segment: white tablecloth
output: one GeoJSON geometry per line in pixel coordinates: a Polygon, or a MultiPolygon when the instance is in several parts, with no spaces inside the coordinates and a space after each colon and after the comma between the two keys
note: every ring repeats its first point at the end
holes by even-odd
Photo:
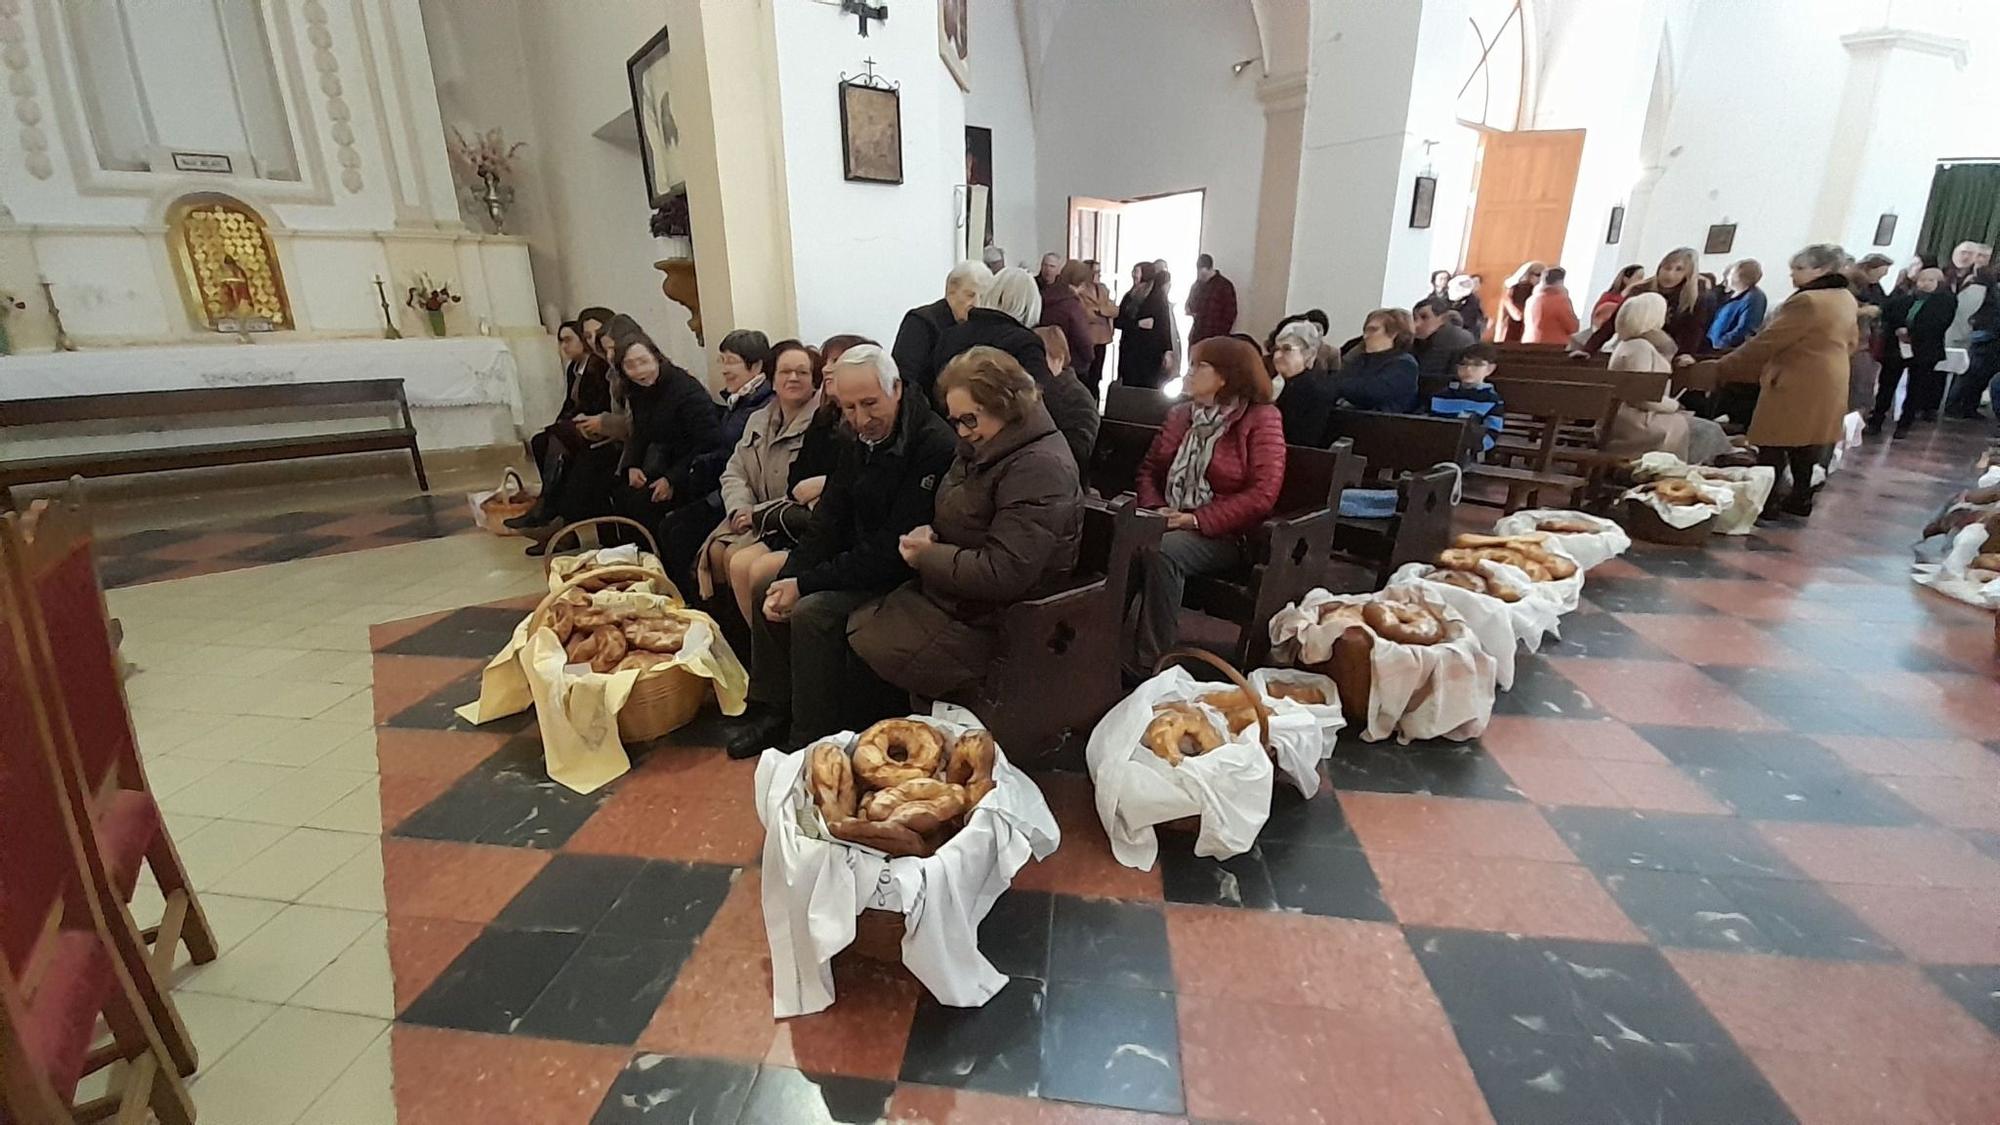
{"type": "Polygon", "coordinates": [[[474,336],[438,339],[366,340],[113,348],[0,358],[0,400],[141,391],[234,387],[389,378],[402,378],[412,407],[506,406],[516,425],[524,424],[516,362],[502,339],[474,336]]]}

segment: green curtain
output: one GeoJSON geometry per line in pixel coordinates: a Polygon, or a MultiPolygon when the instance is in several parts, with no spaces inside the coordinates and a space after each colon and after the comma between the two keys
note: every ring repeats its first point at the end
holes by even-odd
{"type": "Polygon", "coordinates": [[[1940,263],[1947,262],[1954,247],[1967,240],[1993,244],[2000,241],[2000,163],[1966,163],[1939,167],[1935,173],[1917,249],[1919,254],[1934,255],[1940,263]]]}

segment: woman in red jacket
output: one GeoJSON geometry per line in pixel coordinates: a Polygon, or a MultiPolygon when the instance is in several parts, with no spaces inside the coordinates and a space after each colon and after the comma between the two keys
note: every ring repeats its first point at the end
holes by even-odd
{"type": "Polygon", "coordinates": [[[1213,337],[1194,344],[1184,389],[1191,400],[1172,408],[1137,474],[1136,489],[1139,505],[1166,512],[1167,530],[1160,547],[1145,563],[1134,667],[1126,669],[1129,677],[1149,677],[1160,654],[1176,642],[1179,610],[1187,576],[1230,571],[1243,560],[1242,537],[1269,516],[1276,506],[1285,470],[1286,451],[1281,414],[1271,403],[1273,386],[1255,346],[1233,337],[1213,337]]]}

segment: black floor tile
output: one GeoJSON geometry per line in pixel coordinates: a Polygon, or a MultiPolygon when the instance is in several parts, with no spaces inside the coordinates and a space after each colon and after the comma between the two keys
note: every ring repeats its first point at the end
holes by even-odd
{"type": "Polygon", "coordinates": [[[1002,894],[994,903],[978,930],[978,950],[1001,972],[1013,977],[1025,977],[1047,980],[1054,897],[1045,892],[1014,889],[1002,894]]]}
{"type": "MultiPolygon", "coordinates": [[[[1681,727],[1641,726],[1634,729],[1713,795],[1731,805],[1741,817],[1759,820],[1787,820],[1883,826],[1916,824],[1919,814],[1888,791],[1852,769],[1818,742],[1793,732],[1744,733],[1681,727]]],[[[1790,705],[1804,707],[1807,701],[1791,700],[1790,705]]],[[[1813,708],[1822,706],[1821,701],[1810,701],[1813,708]]]]}
{"type": "Polygon", "coordinates": [[[503,648],[527,613],[517,609],[505,609],[483,606],[473,606],[457,610],[443,618],[381,649],[384,654],[434,656],[487,659],[503,648]]]}
{"type": "Polygon", "coordinates": [[[551,980],[514,1029],[518,1034],[577,1042],[608,1044],[632,1044],[646,1027],[692,949],[692,942],[659,941],[598,933],[587,937],[551,980]]]}
{"type": "Polygon", "coordinates": [[[228,530],[233,532],[282,535],[304,532],[345,518],[351,513],[324,511],[301,511],[277,514],[234,525],[228,530]]]}
{"type": "Polygon", "coordinates": [[[1582,597],[1599,609],[1611,612],[1705,614],[1714,612],[1713,607],[1666,585],[1664,581],[1654,578],[1611,578],[1593,577],[1587,583],[1582,597]]]}
{"type": "Polygon", "coordinates": [[[1738,732],[1708,728],[1635,724],[1632,728],[1676,765],[1689,770],[1696,768],[1737,769],[1760,767],[1800,776],[1848,776],[1854,772],[1834,754],[1812,738],[1785,731],[1738,732]]]}
{"type": "Polygon", "coordinates": [[[100,559],[147,553],[195,539],[209,533],[205,528],[176,528],[139,531],[98,542],[97,549],[100,559]]]}
{"type": "Polygon", "coordinates": [[[1405,928],[1407,939],[1453,1026],[1517,1025],[1540,1034],[1582,1035],[1566,991],[1550,971],[1540,943],[1517,935],[1411,926],[1405,928]]]}
{"type": "Polygon", "coordinates": [[[1708,878],[1689,872],[1637,869],[1607,872],[1599,877],[1626,915],[1653,941],[1661,945],[1753,953],[1777,953],[1777,945],[1708,878]]]}
{"type": "Polygon", "coordinates": [[[1727,1044],[1733,1041],[1656,947],[1651,946],[1556,939],[1536,939],[1548,967],[1569,997],[1571,1009],[1585,1034],[1614,1040],[1689,1043],[1727,1044]]]}
{"type": "Polygon", "coordinates": [[[1360,848],[1311,846],[1271,840],[1256,847],[1270,878],[1273,896],[1280,908],[1309,914],[1372,921],[1395,921],[1395,916],[1383,898],[1379,883],[1360,848]]]}
{"type": "Polygon", "coordinates": [[[435,516],[421,516],[385,529],[379,533],[383,537],[398,540],[421,540],[445,537],[465,529],[463,524],[435,516]]]}
{"type": "Polygon", "coordinates": [[[1728,561],[1731,553],[1724,550],[1695,550],[1640,547],[1636,546],[1622,557],[1622,561],[1646,572],[1648,576],[1656,578],[1701,579],[1743,579],[1751,576],[1728,561]]]}
{"type": "Polygon", "coordinates": [[[142,555],[131,555],[122,557],[101,557],[98,562],[99,579],[105,588],[115,588],[140,583],[157,576],[177,569],[186,564],[142,555]]]}
{"type": "Polygon", "coordinates": [[[1510,690],[1498,694],[1494,707],[1494,714],[1587,719],[1604,717],[1601,709],[1541,655],[1519,654],[1516,659],[1514,684],[1510,690]]]}
{"type": "Polygon", "coordinates": [[[883,1120],[896,1085],[892,1082],[844,1076],[812,1074],[786,1067],[766,1066],[759,1070],[739,1119],[740,1125],[783,1122],[787,1125],[868,1125],[883,1120]]]}
{"type": "Polygon", "coordinates": [[[404,1022],[494,1034],[509,1034],[584,940],[582,935],[542,931],[488,929],[473,941],[399,1017],[404,1022]]]}
{"type": "Polygon", "coordinates": [[[516,738],[397,826],[394,835],[551,850],[560,848],[611,796],[607,788],[588,794],[578,793],[548,778],[538,740],[516,738]]]}
{"type": "Polygon", "coordinates": [[[1249,852],[1222,860],[1193,855],[1191,841],[1163,838],[1159,857],[1164,897],[1168,902],[1253,909],[1275,909],[1278,903],[1262,853],[1255,847],[1249,852]]]}
{"type": "Polygon", "coordinates": [[[247,547],[231,553],[230,558],[263,563],[278,563],[306,557],[344,542],[340,538],[300,533],[281,535],[266,542],[247,547]]]}
{"type": "Polygon", "coordinates": [[[1476,742],[1462,743],[1430,741],[1399,748],[1407,769],[1416,781],[1416,794],[1494,800],[1525,800],[1511,778],[1476,742]]]}
{"type": "Polygon", "coordinates": [[[1049,985],[1042,1041],[1040,1096],[1148,1112],[1178,1114],[1183,1110],[1176,1004],[1170,992],[1052,980],[1049,985]]]}
{"type": "Polygon", "coordinates": [[[1648,640],[1609,612],[1575,612],[1563,617],[1559,624],[1559,635],[1546,640],[1539,651],[1546,656],[1591,656],[1665,661],[1674,659],[1671,654],[1648,640]]]}
{"type": "Polygon", "coordinates": [[[692,942],[700,938],[728,893],[736,874],[735,869],[718,865],[661,860],[646,861],[594,928],[596,933],[640,938],[692,942]]]}
{"type": "Polygon", "coordinates": [[[1153,904],[1054,895],[1048,957],[1049,979],[1092,982],[1139,988],[1173,989],[1174,980],[1163,912],[1153,904]]]}
{"type": "MultiPolygon", "coordinates": [[[[1976,848],[1985,854],[2000,860],[2000,832],[1966,831],[1961,834],[1976,848]]],[[[2000,748],[1989,742],[1988,747],[2000,753],[2000,748]]]]}
{"type": "Polygon", "coordinates": [[[756,1066],[710,1059],[641,1054],[634,1057],[616,1079],[591,1120],[591,1125],[707,1125],[738,1122],[759,1072],[756,1066]]]}
{"type": "Polygon", "coordinates": [[[1590,1041],[1607,1044],[1610,1060],[1604,1064],[1605,1087],[1617,1090],[1610,1108],[1619,1115],[1609,1119],[1648,1125],[1709,1125],[1718,1121],[1737,1125],[1794,1125],[1797,1119],[1751,1061],[1731,1043],[1638,1042],[1621,1039],[1590,1041]]]}
{"type": "Polygon", "coordinates": [[[1309,799],[1302,797],[1288,785],[1274,786],[1269,817],[1258,839],[1328,846],[1353,846],[1357,840],[1345,818],[1343,809],[1330,786],[1323,786],[1315,796],[1309,799]]]}
{"type": "Polygon", "coordinates": [[[1736,911],[1750,918],[1778,953],[1791,956],[1836,960],[1900,960],[1901,954],[1816,882],[1808,880],[1732,877],[1715,878],[1714,884],[1734,905],[1736,911]]]}
{"type": "Polygon", "coordinates": [[[518,733],[535,726],[535,716],[532,708],[515,715],[493,721],[476,727],[456,715],[456,708],[478,699],[480,692],[480,672],[474,671],[444,685],[425,699],[390,717],[383,725],[398,729],[444,730],[518,733]]]}
{"type": "Polygon", "coordinates": [[[637,857],[573,854],[557,854],[501,911],[492,924],[500,927],[580,933],[592,932],[647,862],[637,857]]]}
{"type": "Polygon", "coordinates": [[[1039,1085],[1046,996],[1044,983],[1030,978],[1015,978],[982,1007],[972,1009],[945,1007],[927,994],[918,1003],[900,1073],[901,1081],[1020,1096],[1034,1095],[1039,1085]]]}
{"type": "Polygon", "coordinates": [[[2000,1037],[2000,966],[1962,966],[1938,965],[1926,967],[1925,971],[1938,986],[1996,1035],[2000,1037]]]}
{"type": "Polygon", "coordinates": [[[378,509],[381,514],[415,516],[440,514],[456,511],[465,507],[463,499],[449,500],[443,497],[423,493],[378,509]]]}
{"type": "Polygon", "coordinates": [[[1616,1109],[1620,1087],[1612,1065],[1611,1047],[1579,1036],[1543,1034],[1518,1026],[1500,1024],[1457,1028],[1460,1044],[1497,1125],[1546,1125],[1575,1122],[1590,1125],[1630,1125],[1630,1120],[1616,1109]]]}
{"type": "Polygon", "coordinates": [[[1690,872],[1710,876],[1803,878],[1803,874],[1762,839],[1747,821],[1731,818],[1574,807],[1546,809],[1545,815],[1585,865],[1602,874],[1642,869],[1690,872]]]}

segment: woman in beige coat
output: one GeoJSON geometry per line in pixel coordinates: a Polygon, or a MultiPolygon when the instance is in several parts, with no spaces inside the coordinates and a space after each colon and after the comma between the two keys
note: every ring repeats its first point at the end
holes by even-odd
{"type": "Polygon", "coordinates": [[[791,499],[790,475],[820,404],[821,366],[815,352],[799,341],[787,339],[774,347],[771,357],[774,398],[746,419],[744,430],[720,477],[720,493],[725,517],[703,545],[697,560],[697,583],[703,599],[714,597],[718,580],[727,581],[746,622],[752,620],[750,600],[758,577],[781,566],[795,520],[807,518],[808,507],[791,499]]]}
{"type": "Polygon", "coordinates": [[[1780,305],[1758,334],[1719,361],[1718,372],[1723,381],[1760,382],[1761,390],[1747,437],[1758,449],[1759,463],[1773,467],[1777,476],[1764,516],[1780,512],[1806,518],[1812,511],[1812,471],[1841,435],[1847,407],[1850,357],[1859,343],[1856,300],[1841,271],[1848,257],[1840,246],[1818,243],[1798,252],[1789,263],[1795,293],[1780,305]],[[1789,468],[1792,484],[1780,503],[1780,487],[1789,468]]]}

